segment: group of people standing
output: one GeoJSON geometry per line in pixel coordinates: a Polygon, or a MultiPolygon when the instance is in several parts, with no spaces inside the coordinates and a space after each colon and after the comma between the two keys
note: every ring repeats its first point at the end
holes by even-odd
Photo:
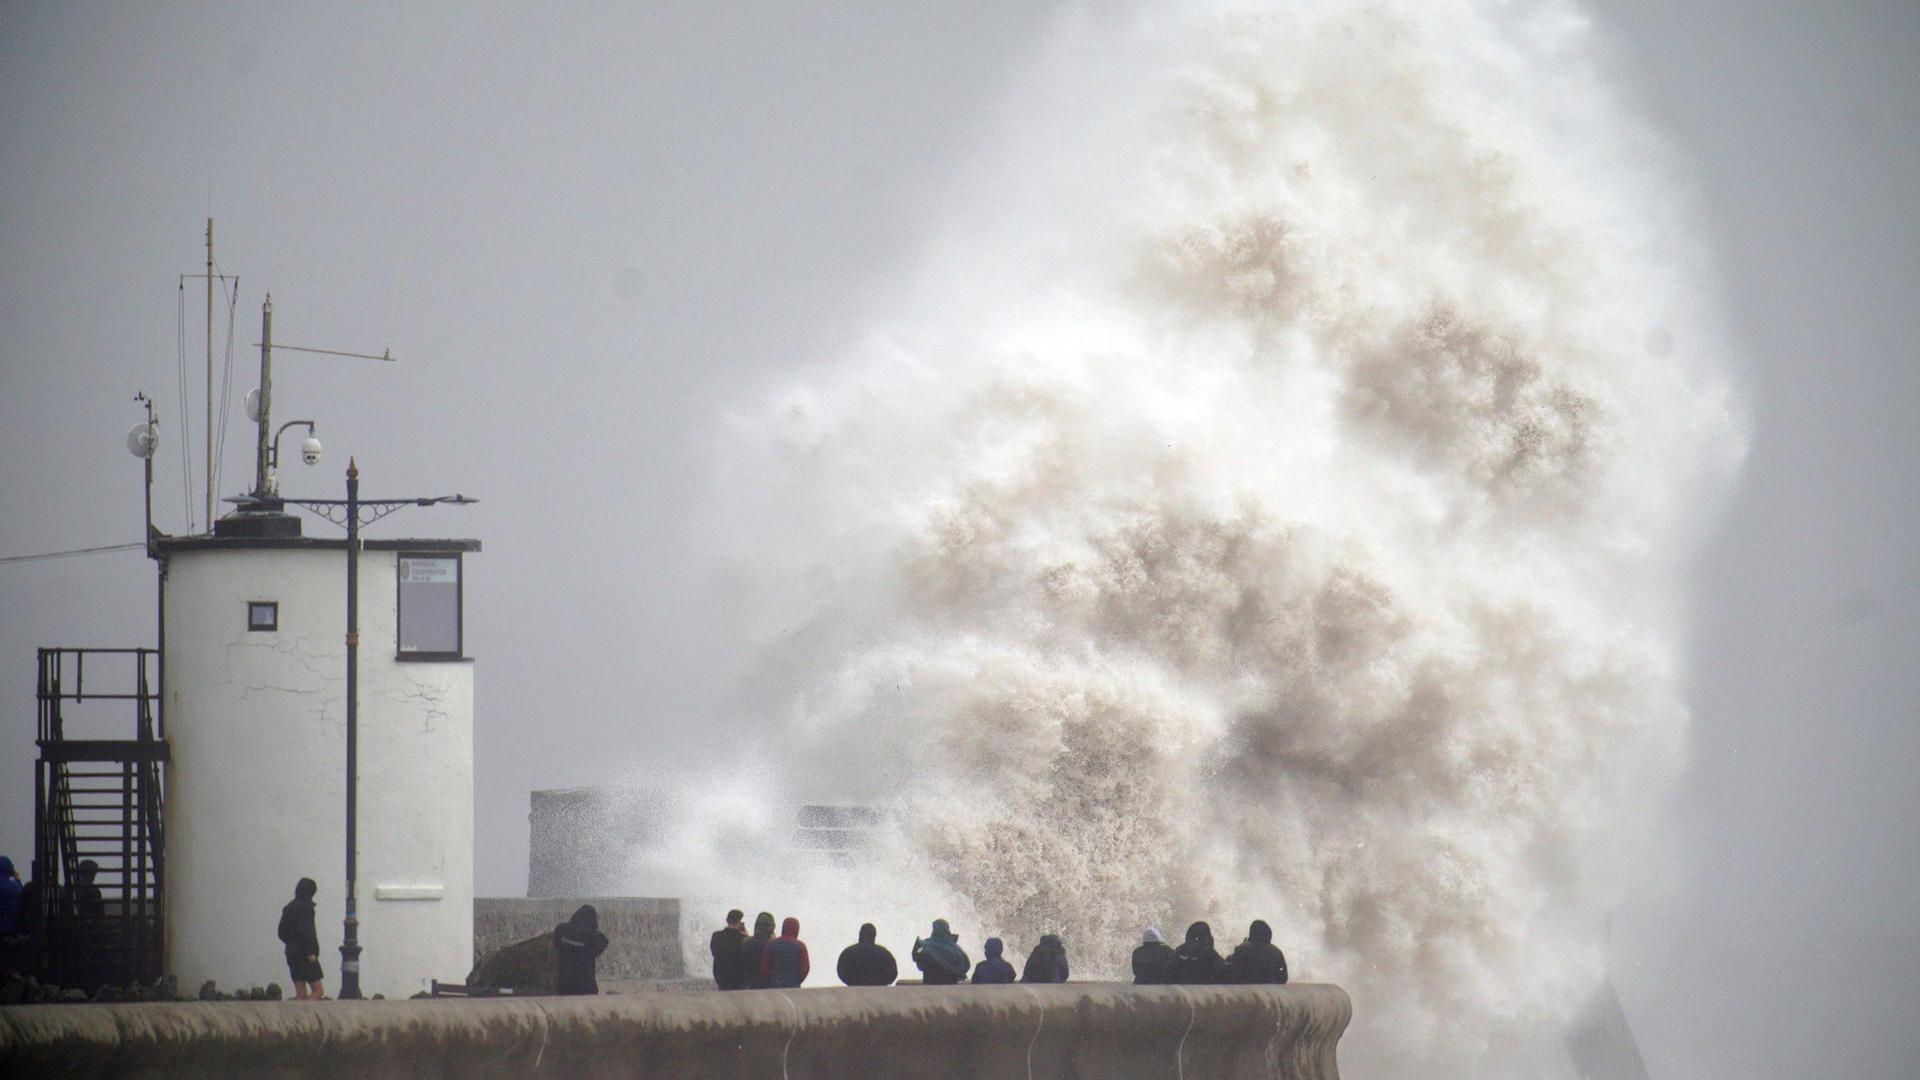
{"type": "Polygon", "coordinates": [[[1185,941],[1178,948],[1167,945],[1156,927],[1145,928],[1141,945],[1135,949],[1131,958],[1135,984],[1241,984],[1245,985],[1284,984],[1288,981],[1288,968],[1283,952],[1272,943],[1272,929],[1263,920],[1254,920],[1250,925],[1248,937],[1225,958],[1216,950],[1209,924],[1195,921],[1187,930],[1185,941]]]}
{"type": "MultiPolygon", "coordinates": [[[[1216,951],[1208,923],[1194,922],[1180,947],[1167,946],[1157,929],[1148,927],[1131,960],[1136,984],[1285,984],[1288,967],[1267,923],[1255,919],[1245,940],[1224,958],[1216,951]]],[[[799,938],[799,920],[786,917],[776,938],[772,913],[760,912],[749,935],[742,910],[728,911],[726,925],[710,937],[713,979],[719,990],[798,988],[811,970],[806,946],[799,938]]],[[[1071,972],[1064,944],[1058,934],[1043,934],[1018,974],[1004,955],[1004,942],[996,936],[985,939],[984,958],[975,965],[944,918],[933,921],[928,937],[915,939],[910,956],[926,985],[1038,983],[1066,983],[1071,972]]],[[[897,981],[900,970],[893,954],[878,942],[874,924],[862,924],[857,942],[841,951],[835,973],[848,986],[889,986],[897,981]]]]}
{"type": "Polygon", "coordinates": [[[774,937],[774,916],[767,912],[759,913],[751,936],[745,932],[743,911],[735,909],[728,912],[725,926],[710,938],[713,977],[719,990],[795,988],[802,984],[810,972],[810,959],[806,944],[799,939],[800,924],[796,917],[787,917],[782,923],[780,936],[774,937]]]}
{"type": "MultiPolygon", "coordinates": [[[[807,947],[799,937],[799,921],[791,916],[782,921],[780,936],[773,936],[774,915],[760,912],[750,935],[744,927],[744,913],[736,908],[727,914],[726,925],[710,937],[713,979],[720,990],[800,987],[811,970],[807,947]]],[[[998,937],[985,941],[986,959],[974,967],[945,920],[934,920],[928,938],[916,939],[910,956],[928,985],[949,985],[965,981],[971,968],[973,983],[1011,983],[1016,981],[1014,969],[1003,957],[1004,945],[998,937]]],[[[877,930],[871,922],[861,925],[857,942],[841,951],[835,972],[847,986],[888,986],[898,981],[899,967],[891,951],[877,943],[877,930]]],[[[1048,934],[1036,946],[1018,980],[1028,982],[1064,982],[1070,973],[1063,943],[1057,935],[1048,934]]]]}
{"type": "MultiPolygon", "coordinates": [[[[1013,965],[1004,958],[1004,943],[1000,937],[988,937],[983,944],[984,957],[977,965],[973,964],[945,919],[933,921],[928,938],[915,940],[910,957],[922,973],[922,981],[928,985],[951,985],[966,982],[981,985],[1014,983],[1016,979],[1013,965]]],[[[1070,967],[1063,942],[1057,934],[1045,934],[1030,953],[1017,981],[1028,983],[1062,983],[1069,979],[1070,967]]]]}

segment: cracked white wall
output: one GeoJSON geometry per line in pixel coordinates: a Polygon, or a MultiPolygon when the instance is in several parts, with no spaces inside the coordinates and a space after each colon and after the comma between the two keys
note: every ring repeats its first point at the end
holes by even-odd
{"type": "MultiPolygon", "coordinates": [[[[338,993],[344,897],[345,554],[341,549],[258,549],[182,551],[171,555],[166,600],[166,722],[171,754],[166,790],[168,968],[189,991],[210,977],[226,988],[278,982],[291,991],[275,926],[302,875],[319,882],[317,921],[328,993],[338,993]],[[246,629],[247,602],[278,601],[279,630],[252,633],[246,629]]],[[[363,993],[398,997],[424,989],[429,979],[460,980],[471,966],[473,885],[472,714],[473,663],[396,661],[396,553],[365,550],[360,573],[359,903],[363,993]],[[398,886],[417,894],[439,887],[439,899],[376,899],[379,886],[398,886]]]]}

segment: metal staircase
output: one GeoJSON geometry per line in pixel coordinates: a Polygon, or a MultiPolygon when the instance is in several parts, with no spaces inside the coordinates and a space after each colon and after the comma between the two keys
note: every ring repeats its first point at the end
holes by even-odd
{"type": "Polygon", "coordinates": [[[162,782],[168,748],[156,712],[159,653],[152,649],[41,648],[37,683],[39,760],[35,772],[35,852],[32,877],[39,885],[32,916],[45,931],[37,937],[33,966],[58,985],[85,989],[155,980],[162,972],[164,953],[164,846],[162,838],[162,782]],[[93,738],[105,731],[97,716],[78,717],[89,702],[123,710],[118,701],[133,704],[134,738],[93,738]],[[95,670],[94,691],[87,691],[88,662],[95,670]],[[132,682],[125,682],[130,660],[132,682]]]}

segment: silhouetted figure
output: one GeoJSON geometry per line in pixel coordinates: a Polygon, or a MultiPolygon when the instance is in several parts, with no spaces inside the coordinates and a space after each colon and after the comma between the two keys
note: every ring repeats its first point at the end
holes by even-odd
{"type": "Polygon", "coordinates": [[[1169,972],[1175,956],[1173,948],[1164,943],[1159,929],[1148,926],[1143,932],[1142,943],[1132,954],[1132,967],[1135,985],[1153,985],[1164,984],[1169,981],[1169,972]]]}
{"type": "Polygon", "coordinates": [[[746,989],[760,989],[768,987],[765,977],[765,953],[773,938],[775,924],[773,915],[768,912],[762,912],[757,915],[752,935],[743,943],[742,954],[746,989]]]}
{"type": "Polygon", "coordinates": [[[1224,961],[1215,949],[1209,926],[1204,922],[1195,922],[1189,927],[1184,944],[1174,950],[1174,960],[1169,969],[1168,982],[1176,984],[1219,984],[1227,981],[1224,961]]]}
{"type": "Polygon", "coordinates": [[[22,932],[20,916],[23,886],[9,857],[0,855],[0,937],[13,937],[22,932]]]}
{"type": "Polygon", "coordinates": [[[1049,934],[1043,936],[1030,954],[1023,968],[1020,981],[1027,983],[1065,983],[1069,977],[1069,966],[1063,943],[1057,935],[1049,934]]]}
{"type": "Polygon", "coordinates": [[[764,952],[763,973],[768,988],[784,989],[800,987],[810,972],[810,961],[807,948],[799,938],[800,924],[795,916],[783,919],[781,935],[770,942],[764,952]]]}
{"type": "Polygon", "coordinates": [[[712,973],[717,989],[724,991],[744,989],[747,981],[744,954],[745,932],[743,922],[743,912],[733,908],[727,914],[725,927],[713,933],[710,939],[710,951],[712,958],[712,973]]]}
{"type": "Polygon", "coordinates": [[[559,924],[553,933],[557,969],[556,992],[563,995],[593,995],[599,992],[595,973],[596,959],[608,947],[608,938],[598,930],[597,910],[591,905],[582,905],[567,922],[559,924]]]}
{"type": "Polygon", "coordinates": [[[1015,980],[1015,969],[1003,957],[1004,944],[1001,938],[989,936],[984,943],[985,958],[974,966],[971,982],[975,984],[1012,984],[1015,980]]]}
{"type": "Polygon", "coordinates": [[[837,971],[839,979],[847,986],[889,986],[896,980],[898,975],[897,963],[890,951],[876,943],[877,931],[872,922],[860,926],[858,942],[845,948],[838,958],[837,971]]]}
{"type": "Polygon", "coordinates": [[[74,913],[80,916],[101,917],[105,916],[105,906],[101,890],[94,882],[100,868],[96,861],[89,859],[80,861],[76,869],[76,880],[71,890],[74,913]]]}
{"type": "Polygon", "coordinates": [[[911,955],[912,959],[922,972],[924,982],[929,985],[950,985],[959,983],[965,978],[971,965],[970,959],[960,947],[946,920],[934,920],[929,938],[915,940],[911,955]]]}
{"type": "Polygon", "coordinates": [[[297,1001],[324,998],[324,973],[319,961],[320,946],[317,938],[314,897],[317,892],[317,884],[311,878],[301,878],[296,885],[294,898],[283,907],[278,929],[278,939],[283,943],[290,979],[294,986],[297,1001]]]}
{"type": "Polygon", "coordinates": [[[1251,922],[1248,938],[1235,948],[1227,962],[1230,981],[1240,984],[1285,984],[1288,980],[1287,964],[1282,951],[1272,943],[1272,930],[1262,919],[1251,922]]]}

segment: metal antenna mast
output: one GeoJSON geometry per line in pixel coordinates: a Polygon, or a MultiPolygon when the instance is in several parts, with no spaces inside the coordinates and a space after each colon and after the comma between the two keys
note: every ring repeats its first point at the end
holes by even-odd
{"type": "Polygon", "coordinates": [[[260,378],[257,394],[256,481],[253,494],[262,498],[270,494],[268,468],[271,401],[271,368],[272,322],[271,294],[268,293],[262,307],[262,327],[260,347],[260,378]]]}
{"type": "Polygon", "coordinates": [[[207,220],[206,241],[206,449],[206,521],[210,532],[214,521],[215,499],[213,472],[214,460],[213,351],[212,345],[214,277],[214,220],[210,216],[207,220]]]}
{"type": "MultiPolygon", "coordinates": [[[[275,348],[285,351],[395,362],[388,348],[381,355],[282,344],[275,346],[272,336],[272,305],[270,292],[262,306],[260,378],[255,405],[257,430],[256,445],[256,479],[252,494],[255,500],[268,499],[276,494],[274,472],[278,462],[277,446],[279,433],[269,436],[272,424],[272,353],[275,348]]],[[[314,426],[312,421],[295,420],[282,425],[282,429],[304,423],[312,435],[314,426]]]]}

